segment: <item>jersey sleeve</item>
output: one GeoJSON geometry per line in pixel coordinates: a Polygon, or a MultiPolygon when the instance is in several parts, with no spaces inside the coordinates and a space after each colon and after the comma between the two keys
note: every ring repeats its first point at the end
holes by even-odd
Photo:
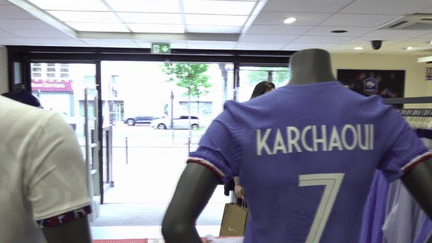
{"type": "Polygon", "coordinates": [[[225,184],[238,174],[238,170],[240,159],[242,149],[239,142],[239,134],[236,128],[236,124],[232,116],[231,116],[226,112],[224,112],[214,120],[200,140],[198,149],[194,152],[190,152],[187,163],[196,163],[204,166],[221,179],[225,184]]]}
{"type": "Polygon", "coordinates": [[[91,208],[87,207],[91,204],[87,183],[87,172],[80,146],[73,130],[58,114],[52,116],[44,125],[39,126],[38,130],[35,132],[33,141],[29,146],[29,151],[27,155],[25,170],[26,183],[25,184],[27,197],[31,204],[34,219],[40,227],[55,226],[52,221],[55,217],[60,224],[62,219],[71,221],[73,217],[86,215],[91,212],[91,208]]]}
{"type": "Polygon", "coordinates": [[[390,131],[389,135],[384,138],[389,146],[387,151],[382,158],[378,166],[378,169],[382,170],[388,181],[391,182],[401,177],[420,163],[431,158],[432,154],[428,150],[421,139],[417,135],[410,125],[405,120],[400,114],[392,110],[386,118],[387,122],[382,126],[387,126],[390,131]]]}

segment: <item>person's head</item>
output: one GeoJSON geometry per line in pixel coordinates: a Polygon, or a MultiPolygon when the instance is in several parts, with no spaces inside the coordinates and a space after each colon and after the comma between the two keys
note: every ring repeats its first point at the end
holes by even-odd
{"type": "Polygon", "coordinates": [[[255,86],[255,87],[253,91],[250,99],[257,97],[261,95],[269,92],[275,89],[275,87],[274,83],[267,81],[263,81],[259,83],[255,86]]]}

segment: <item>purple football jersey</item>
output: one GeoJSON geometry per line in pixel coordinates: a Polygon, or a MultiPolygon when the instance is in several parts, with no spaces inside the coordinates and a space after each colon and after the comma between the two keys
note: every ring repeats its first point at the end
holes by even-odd
{"type": "Polygon", "coordinates": [[[245,235],[244,243],[259,242],[303,242],[311,243],[358,242],[364,204],[376,169],[380,169],[388,181],[393,181],[399,178],[413,165],[431,157],[427,149],[404,119],[391,106],[385,105],[379,96],[365,97],[346,88],[338,81],[305,85],[285,86],[246,102],[227,101],[222,112],[212,123],[201,139],[197,151],[191,153],[187,163],[196,163],[204,165],[226,182],[234,176],[239,176],[251,213],[245,235]]]}

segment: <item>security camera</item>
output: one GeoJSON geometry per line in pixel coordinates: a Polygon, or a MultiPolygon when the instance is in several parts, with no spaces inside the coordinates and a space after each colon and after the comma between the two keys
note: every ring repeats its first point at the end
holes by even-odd
{"type": "Polygon", "coordinates": [[[372,47],[374,50],[379,50],[381,48],[382,44],[383,41],[381,40],[373,40],[371,41],[372,47]]]}

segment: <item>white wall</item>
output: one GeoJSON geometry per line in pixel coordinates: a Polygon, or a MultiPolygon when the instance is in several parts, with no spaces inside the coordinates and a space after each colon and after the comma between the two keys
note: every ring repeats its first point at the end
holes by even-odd
{"type": "MultiPolygon", "coordinates": [[[[425,72],[426,64],[417,62],[418,57],[416,56],[377,55],[358,55],[336,54],[331,54],[333,72],[336,77],[337,73],[337,69],[361,69],[384,70],[405,70],[405,86],[404,97],[417,97],[432,96],[432,81],[426,81],[425,76],[425,72]]],[[[406,105],[405,108],[411,108],[415,107],[422,108],[432,108],[432,104],[426,105],[419,105],[406,105]]]]}
{"type": "Polygon", "coordinates": [[[8,75],[7,56],[7,51],[6,47],[1,47],[0,45],[0,94],[7,92],[8,92],[8,75]]]}

